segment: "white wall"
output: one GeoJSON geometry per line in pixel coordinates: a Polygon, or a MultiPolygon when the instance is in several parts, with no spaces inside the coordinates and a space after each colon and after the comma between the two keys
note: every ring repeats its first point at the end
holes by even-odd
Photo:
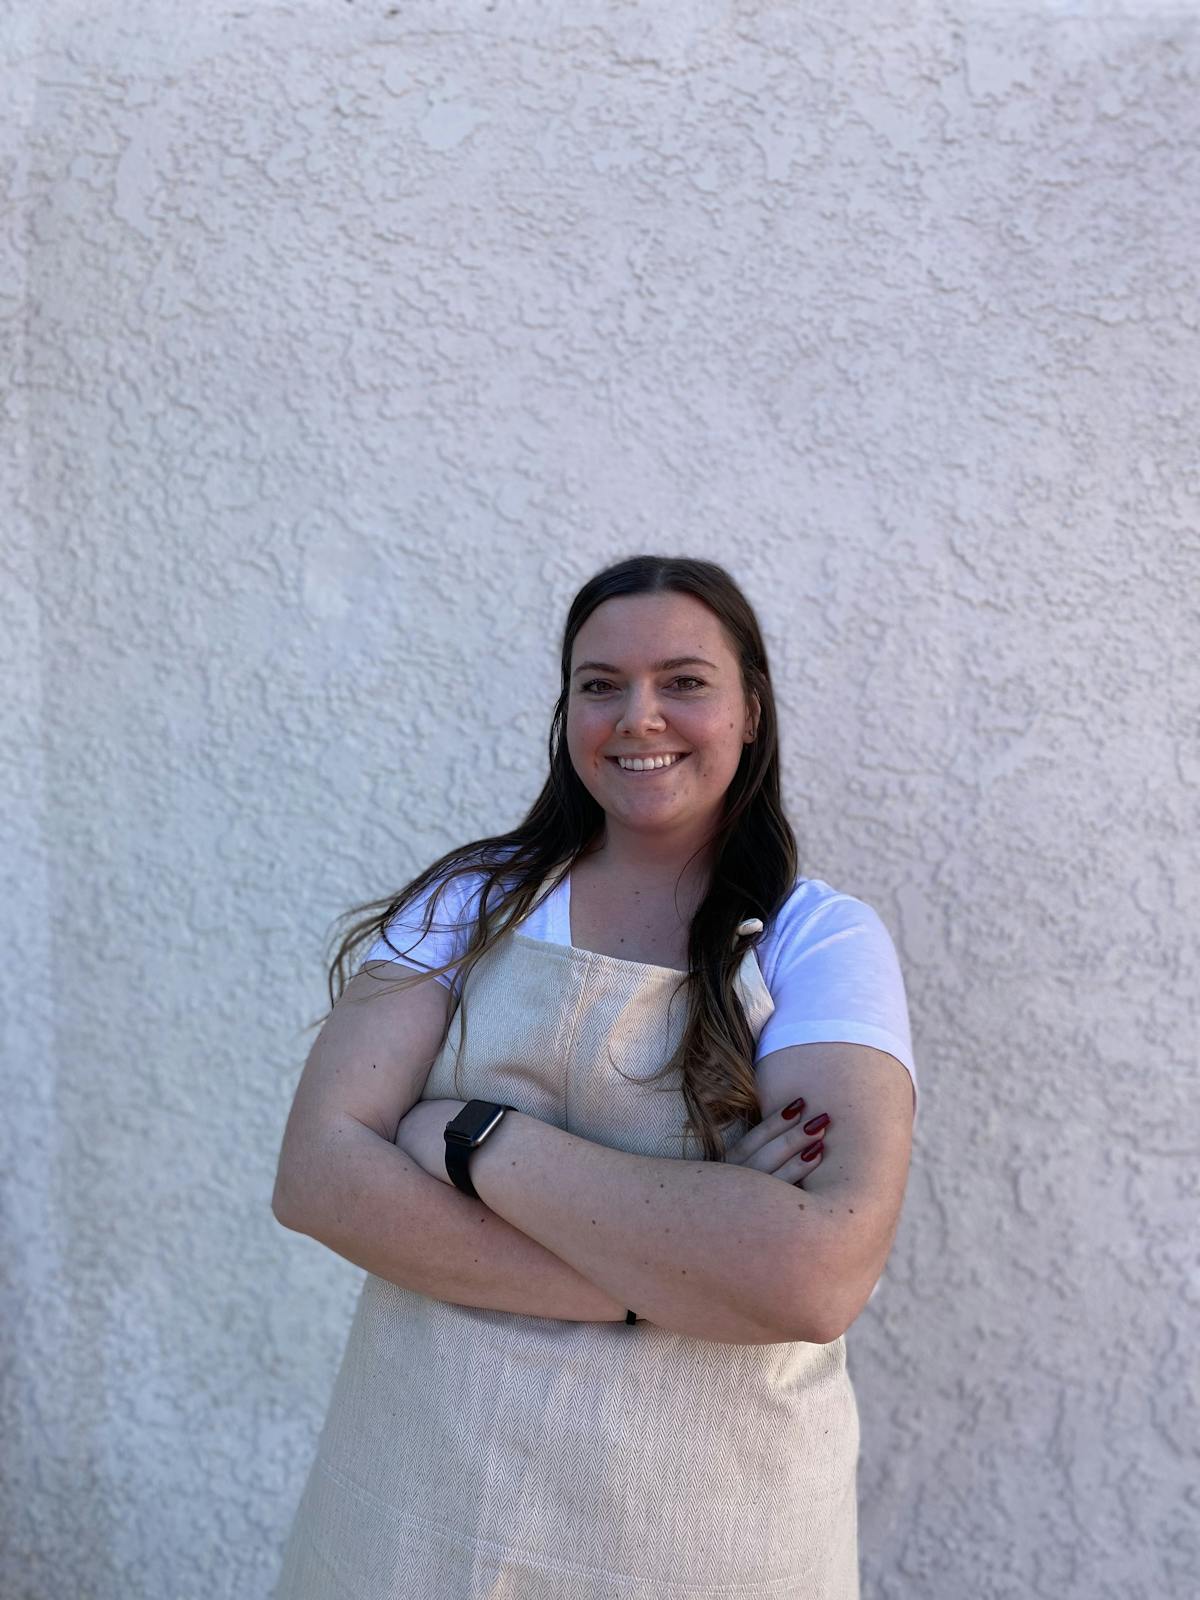
{"type": "Polygon", "coordinates": [[[781,693],[788,800],[807,870],[876,904],[901,950],[925,1099],[905,1213],[884,1287],[848,1337],[863,1423],[861,1519],[864,1600],[1182,1596],[1196,1591],[1194,1238],[1197,853],[1198,14],[1194,5],[535,4],[56,2],[4,24],[8,216],[0,243],[5,352],[4,705],[6,1332],[0,1588],[7,1600],[265,1597],[310,1458],[362,1274],[270,1215],[277,1144],[324,992],[323,939],[340,910],[394,889],[452,844],[515,823],[540,787],[565,604],[599,565],[644,550],[724,561],[760,608],[781,693]]]}

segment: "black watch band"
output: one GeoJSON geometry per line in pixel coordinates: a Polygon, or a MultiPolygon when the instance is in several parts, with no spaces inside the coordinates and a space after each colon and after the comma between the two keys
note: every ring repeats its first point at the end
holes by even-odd
{"type": "Polygon", "coordinates": [[[514,1108],[509,1105],[472,1098],[445,1127],[446,1169],[451,1180],[460,1191],[472,1198],[479,1198],[470,1178],[469,1163],[471,1153],[481,1145],[503,1118],[506,1111],[514,1108]]]}

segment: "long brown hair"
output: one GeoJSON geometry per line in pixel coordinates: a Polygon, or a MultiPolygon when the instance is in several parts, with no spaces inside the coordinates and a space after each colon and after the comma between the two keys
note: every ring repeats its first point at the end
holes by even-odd
{"type": "MultiPolygon", "coordinates": [[[[573,642],[584,621],[602,602],[617,596],[673,591],[698,598],[718,617],[740,665],[743,693],[758,696],[760,711],[755,740],[743,746],[740,764],[727,790],[721,824],[710,841],[714,854],[709,887],[691,920],[686,983],[688,1010],[678,1050],[653,1078],[679,1073],[691,1132],[700,1140],[708,1160],[724,1159],[723,1130],[741,1118],[751,1126],[761,1119],[753,1068],[753,1036],[733,981],[740,961],[758,936],[736,936],[737,924],[750,915],[768,923],[791,892],[797,872],[797,843],[782,808],[777,714],[762,634],[753,608],[728,572],[716,562],[641,554],[597,572],[578,592],[569,609],[561,643],[561,691],[550,723],[548,780],[523,821],[508,832],[478,839],[444,854],[390,899],[368,902],[343,913],[338,922],[369,913],[344,935],[328,972],[331,1009],[347,984],[357,950],[381,938],[395,951],[386,930],[392,919],[430,890],[422,934],[428,932],[446,884],[468,874],[480,874],[478,906],[467,947],[457,960],[386,984],[388,991],[458,967],[447,1024],[461,1004],[467,973],[503,933],[505,923],[525,917],[548,874],[556,887],[597,841],[606,815],[577,775],[566,748],[565,731],[573,642]]],[[[466,1014],[464,1007],[458,1059],[463,1059],[466,1014]]]]}

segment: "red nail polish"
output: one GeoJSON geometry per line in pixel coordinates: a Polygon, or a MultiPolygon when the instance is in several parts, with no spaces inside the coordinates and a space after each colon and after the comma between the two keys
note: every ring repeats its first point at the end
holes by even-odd
{"type": "Polygon", "coordinates": [[[831,1119],[828,1114],[822,1113],[817,1117],[804,1124],[804,1132],[811,1134],[815,1134],[819,1132],[829,1125],[831,1119]]]}
{"type": "Polygon", "coordinates": [[[802,1098],[798,1098],[782,1109],[782,1114],[785,1118],[790,1119],[796,1116],[804,1108],[806,1101],[802,1098]]]}
{"type": "Polygon", "coordinates": [[[801,1159],[807,1161],[814,1159],[823,1152],[824,1144],[822,1140],[817,1140],[801,1152],[801,1159]]]}

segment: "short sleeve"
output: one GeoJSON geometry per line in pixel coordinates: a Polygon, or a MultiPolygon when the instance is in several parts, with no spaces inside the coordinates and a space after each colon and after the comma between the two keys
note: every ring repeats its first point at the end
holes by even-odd
{"type": "Polygon", "coordinates": [[[788,899],[760,947],[763,976],[776,1007],[759,1034],[755,1062],[773,1051],[795,1044],[836,1041],[864,1044],[891,1054],[907,1068],[916,1093],[916,1074],[905,985],[897,953],[889,931],[873,907],[855,897],[835,892],[815,879],[809,880],[788,899]]]}
{"type": "MultiPolygon", "coordinates": [[[[378,939],[361,958],[358,970],[367,962],[382,960],[395,961],[418,970],[428,970],[458,959],[467,947],[478,910],[479,895],[484,879],[480,872],[455,877],[443,887],[437,884],[416,899],[386,925],[385,936],[378,939]],[[423,935],[422,930],[430,898],[437,901],[428,934],[423,935]]],[[[458,969],[453,966],[449,972],[438,974],[436,980],[448,988],[454,987],[458,969]]]]}

